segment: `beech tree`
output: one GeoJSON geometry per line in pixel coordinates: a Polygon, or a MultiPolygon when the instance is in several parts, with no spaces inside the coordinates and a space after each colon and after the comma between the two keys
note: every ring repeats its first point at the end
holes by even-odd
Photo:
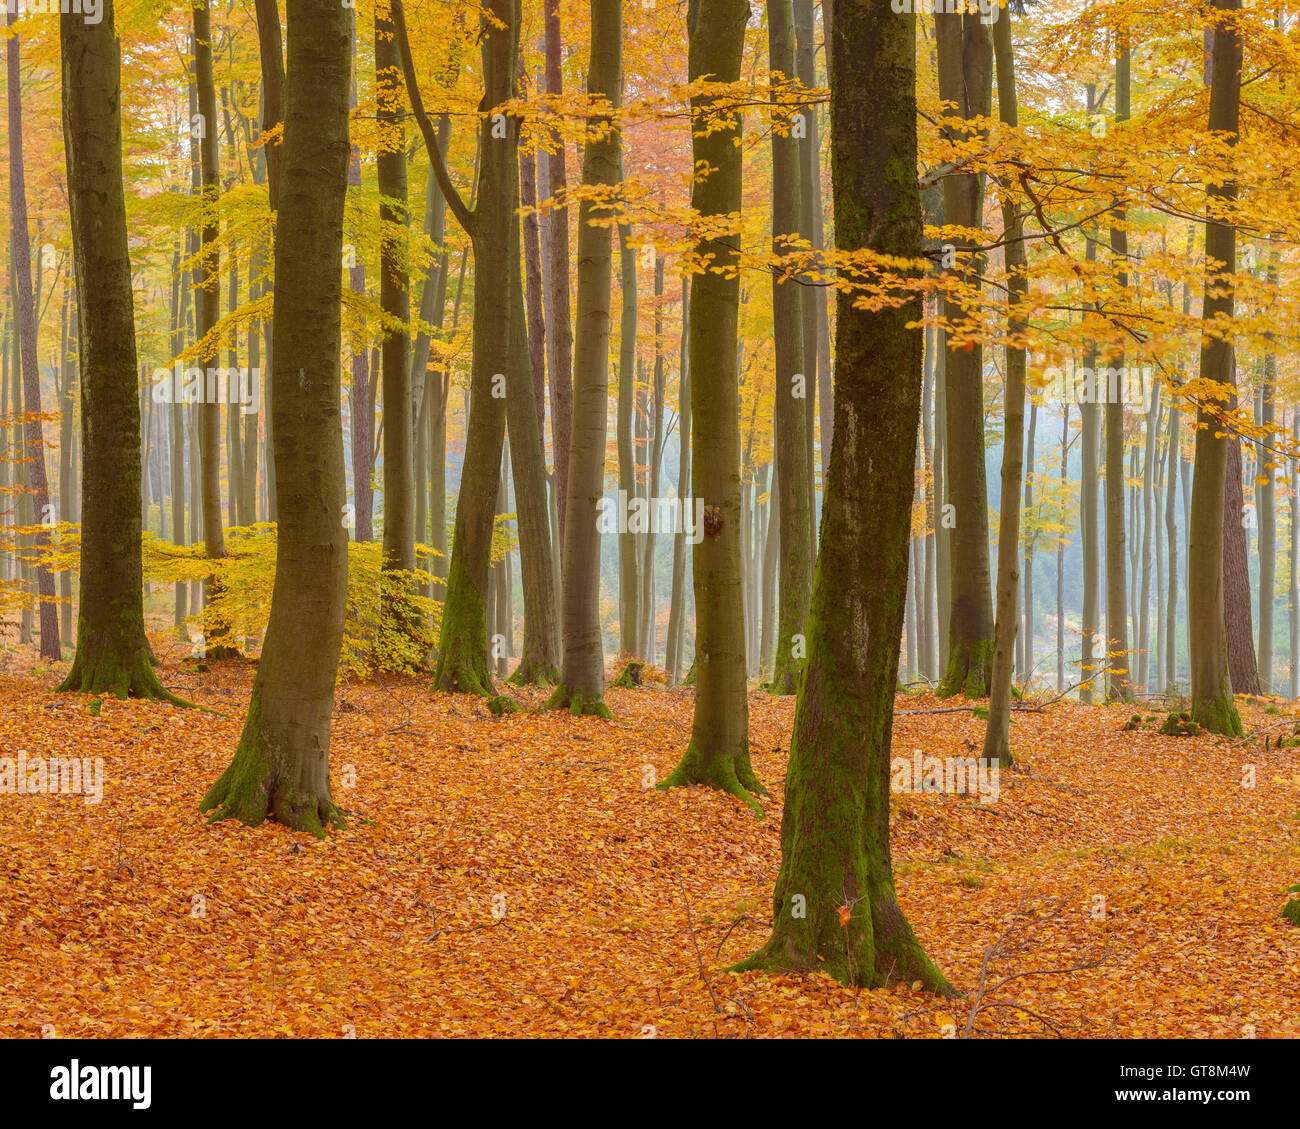
{"type": "MultiPolygon", "coordinates": [[[[1242,729],[1229,678],[1223,578],[1224,502],[1231,442],[1213,405],[1202,403],[1198,412],[1188,547],[1188,620],[1191,667],[1191,713],[1194,721],[1211,732],[1240,737],[1242,729]]],[[[1231,389],[1235,382],[1232,340],[1211,330],[1217,319],[1233,317],[1235,296],[1231,277],[1236,265],[1236,239],[1233,224],[1216,220],[1212,209],[1206,221],[1206,276],[1202,312],[1205,329],[1200,352],[1200,376],[1231,389]]],[[[1239,123],[1242,47],[1233,16],[1241,10],[1241,0],[1214,0],[1209,126],[1235,140],[1239,123]]],[[[1207,200],[1233,201],[1236,197],[1235,181],[1208,185],[1207,200]]]]}
{"type": "MultiPolygon", "coordinates": [[[[918,981],[930,991],[952,994],[950,986],[925,953],[896,901],[889,845],[890,759],[893,706],[908,568],[908,543],[922,376],[921,304],[915,298],[877,311],[860,308],[850,293],[837,293],[833,441],[808,634],[809,657],[797,700],[781,831],[782,861],[774,895],[772,933],[763,948],[735,968],[829,973],[842,983],[869,986],[918,981]]],[[[912,260],[922,257],[922,220],[916,168],[915,16],[893,14],[884,5],[838,5],[831,48],[831,147],[836,246],[845,251],[865,249],[912,260]]]]}
{"type": "MultiPolygon", "coordinates": [[[[696,609],[696,696],[691,740],[678,766],[659,788],[703,783],[736,796],[761,812],[754,795],[766,794],[750,764],[744,618],[742,602],[739,457],[740,443],[737,349],[739,281],[732,269],[738,256],[734,241],[725,234],[708,233],[696,243],[696,257],[709,265],[693,279],[689,336],[692,418],[692,490],[704,503],[704,537],[693,549],[693,574],[696,609]]],[[[724,121],[718,122],[717,96],[707,90],[691,99],[693,167],[710,170],[692,184],[692,205],[702,218],[733,215],[741,209],[742,161],[736,142],[743,130],[738,111],[721,107],[724,121]]],[[[701,0],[688,14],[690,78],[726,83],[738,80],[748,8],[746,0],[701,0]]]]}
{"type": "MultiPolygon", "coordinates": [[[[608,417],[610,306],[612,275],[612,232],[608,222],[592,222],[609,218],[610,206],[585,197],[578,212],[577,336],[573,372],[572,406],[563,543],[563,664],[560,682],[548,704],[568,708],[575,714],[610,715],[604,703],[604,652],[599,610],[601,542],[597,507],[603,496],[608,417]]],[[[622,98],[622,0],[591,0],[591,62],[587,76],[587,94],[597,107],[588,120],[588,136],[583,153],[582,185],[612,191],[620,179],[620,132],[615,116],[622,98]]]]}
{"type": "Polygon", "coordinates": [[[275,255],[272,429],[274,433],[279,520],[276,569],[270,616],[242,735],[230,765],[205,795],[200,809],[254,826],[270,816],[291,827],[324,836],[326,827],[345,822],[332,796],[329,775],[330,722],[345,610],[348,534],[343,522],[345,479],[341,407],[341,331],[343,212],[350,154],[348,114],[353,25],[348,9],[307,0],[288,0],[286,85],[275,255]]]}
{"type": "Polygon", "coordinates": [[[141,482],[140,417],[137,396],[137,358],[122,163],[120,47],[116,31],[113,0],[105,0],[101,22],[91,24],[75,12],[60,15],[61,73],[64,136],[78,302],[82,414],[94,424],[82,430],[84,510],[76,655],[59,691],[105,692],[184,703],[162,687],[154,672],[143,620],[141,513],[136,501],[141,482]]]}

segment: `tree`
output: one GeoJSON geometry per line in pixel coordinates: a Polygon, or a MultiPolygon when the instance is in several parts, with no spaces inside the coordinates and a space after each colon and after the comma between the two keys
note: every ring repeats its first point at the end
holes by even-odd
{"type": "MultiPolygon", "coordinates": [[[[929,989],[951,995],[952,989],[924,952],[896,901],[889,844],[890,756],[893,706],[908,567],[908,544],[922,376],[922,337],[919,299],[872,311],[859,306],[851,293],[837,292],[833,443],[808,636],[809,654],[797,701],[782,826],[782,863],[774,895],[772,934],[764,947],[736,968],[828,973],[843,983],[874,987],[918,980],[929,989]]],[[[831,60],[831,145],[836,244],[843,252],[865,249],[912,260],[922,257],[922,225],[917,170],[914,15],[894,15],[882,5],[837,5],[831,60]]]]}
{"type": "MultiPolygon", "coordinates": [[[[1230,444],[1218,411],[1203,401],[1199,407],[1189,528],[1188,563],[1188,619],[1191,672],[1191,711],[1193,720],[1211,732],[1240,737],[1243,728],[1234,701],[1228,672],[1223,573],[1224,505],[1230,444]]],[[[1209,212],[1206,222],[1206,277],[1202,310],[1203,334],[1200,355],[1200,377],[1231,389],[1234,383],[1233,343],[1221,330],[1211,331],[1219,320],[1232,320],[1234,309],[1235,229],[1230,222],[1217,218],[1215,208],[1231,207],[1237,196],[1235,180],[1207,186],[1209,212]]],[[[1214,0],[1215,21],[1212,53],[1209,127],[1236,142],[1239,118],[1242,48],[1233,15],[1241,10],[1241,0],[1214,0]]]]}
{"type": "MultiPolygon", "coordinates": [[[[1026,349],[1017,342],[1025,332],[1024,318],[1016,307],[1027,298],[1026,256],[1022,217],[1007,185],[1002,185],[1002,207],[1008,294],[1005,403],[1000,515],[998,541],[997,603],[989,714],[983,747],[983,757],[1007,765],[1013,763],[1009,735],[1015,642],[1019,625],[1020,541],[1020,497],[1023,469],[1026,349]]],[[[1014,128],[1018,123],[1014,59],[1009,14],[993,25],[1000,121],[1014,128]]]]}
{"type": "Polygon", "coordinates": [[[287,0],[287,76],[275,260],[272,426],[276,451],[279,516],[276,569],[270,616],[242,736],[230,765],[204,797],[200,809],[256,826],[270,815],[290,827],[323,836],[328,825],[344,823],[329,786],[330,722],[345,610],[348,536],[342,520],[345,482],[341,418],[341,323],[343,214],[349,158],[348,117],[352,35],[351,13],[345,8],[302,0],[287,0]]]}
{"type": "MultiPolygon", "coordinates": [[[[49,494],[42,424],[40,378],[37,353],[37,325],[33,291],[22,129],[23,122],[20,67],[20,36],[12,32],[6,44],[12,270],[15,278],[16,338],[21,379],[26,479],[38,523],[45,526],[49,509],[49,494]]],[[[41,657],[58,661],[62,656],[53,574],[45,563],[36,567],[40,612],[41,657]]],[[[49,544],[49,533],[43,529],[36,535],[35,548],[43,551],[49,544]]],[[[9,8],[7,18],[10,28],[18,21],[17,6],[9,8]]],[[[137,509],[138,488],[130,497],[130,504],[137,509]]]]}
{"type": "MultiPolygon", "coordinates": [[[[558,535],[562,544],[566,522],[572,401],[573,330],[570,320],[570,292],[569,281],[570,255],[568,209],[561,204],[549,213],[546,219],[549,229],[551,255],[547,297],[550,331],[546,338],[547,354],[546,368],[550,378],[552,440],[554,456],[558,535]]],[[[561,62],[563,39],[559,0],[544,0],[545,80],[547,93],[557,97],[563,93],[561,62]]],[[[550,194],[562,200],[566,187],[565,146],[561,138],[554,150],[548,153],[548,185],[550,194]]]]}
{"type": "MultiPolygon", "coordinates": [[[[734,270],[738,256],[732,236],[709,231],[698,239],[694,254],[709,266],[693,278],[689,337],[692,413],[692,491],[704,504],[704,537],[693,549],[693,577],[696,608],[696,697],[691,740],[678,766],[659,788],[705,783],[744,800],[756,811],[761,810],[752,795],[766,792],[750,766],[744,618],[742,600],[739,457],[740,445],[737,349],[739,282],[734,270]]],[[[707,89],[691,98],[693,167],[711,170],[692,184],[692,207],[703,220],[740,213],[743,163],[737,143],[743,130],[738,109],[717,106],[718,96],[707,89]]],[[[738,81],[748,9],[747,0],[701,0],[688,17],[690,80],[710,77],[723,84],[738,81]]]]}
{"type": "MultiPolygon", "coordinates": [[[[198,111],[197,136],[200,160],[202,215],[200,238],[202,279],[196,304],[196,335],[203,344],[199,357],[211,360],[216,356],[216,343],[208,340],[218,322],[220,311],[219,272],[219,166],[209,0],[192,0],[194,69],[198,111]]],[[[226,556],[220,493],[221,405],[218,399],[205,395],[200,411],[200,444],[203,535],[207,557],[216,559],[226,556]]],[[[206,584],[209,603],[217,594],[214,578],[206,584]]],[[[213,654],[230,652],[225,645],[210,649],[213,654]]]]}
{"type": "MultiPolygon", "coordinates": [[[[989,557],[988,511],[983,434],[983,351],[977,340],[954,349],[945,330],[946,504],[952,505],[955,521],[949,540],[950,594],[947,666],[939,693],[945,697],[964,692],[969,699],[985,696],[990,682],[994,632],[989,557]]],[[[940,97],[957,108],[944,124],[945,135],[960,141],[973,127],[961,123],[990,115],[992,55],[988,29],[978,14],[935,14],[940,97]]],[[[972,230],[980,228],[983,208],[982,176],[972,171],[949,173],[944,180],[945,223],[972,230]]],[[[979,277],[979,257],[968,239],[954,245],[970,278],[979,277]]],[[[943,302],[945,319],[950,325],[960,317],[960,304],[945,295],[943,302]]]]}
{"type": "Polygon", "coordinates": [[[120,49],[115,27],[113,0],[107,0],[99,23],[89,23],[78,13],[63,13],[60,22],[64,135],[75,269],[79,295],[82,417],[90,424],[82,429],[84,512],[81,542],[80,596],[76,655],[59,691],[108,692],[186,704],[164,689],[155,675],[143,621],[141,515],[137,500],[141,475],[136,343],[122,166],[120,49]]]}
{"type": "MultiPolygon", "coordinates": [[[[604,652],[599,610],[601,540],[598,506],[603,496],[609,377],[610,300],[612,279],[612,209],[606,204],[584,196],[578,213],[577,336],[574,362],[570,440],[562,560],[563,610],[563,662],[560,682],[547,705],[569,708],[574,714],[610,715],[604,703],[604,652]]],[[[587,97],[592,104],[583,156],[583,187],[613,191],[621,178],[621,139],[616,117],[622,96],[622,0],[591,0],[591,62],[587,77],[587,97]]]]}
{"type": "MultiPolygon", "coordinates": [[[[506,424],[506,396],[519,406],[518,423],[525,428],[530,415],[536,437],[522,308],[515,309],[522,290],[519,277],[517,223],[513,214],[518,200],[518,118],[500,109],[515,93],[518,24],[518,0],[491,0],[481,33],[484,92],[479,108],[485,112],[475,205],[471,210],[453,184],[419,90],[401,1],[392,0],[392,16],[409,100],[446,203],[472,241],[475,267],[470,422],[455,521],[434,682],[439,689],[489,695],[494,687],[487,663],[486,624],[490,554],[506,424]]],[[[512,439],[516,459],[530,457],[528,449],[512,439]]],[[[529,552],[521,526],[521,551],[529,552]]]]}
{"type": "MultiPolygon", "coordinates": [[[[1121,383],[1108,379],[1117,369],[1108,366],[1097,378],[1097,397],[1105,396],[1106,611],[1109,659],[1108,690],[1110,698],[1128,702],[1133,698],[1131,660],[1129,653],[1126,598],[1125,524],[1124,497],[1126,480],[1124,469],[1124,407],[1121,383]]],[[[1130,53],[1127,31],[1122,29],[1118,36],[1119,43],[1115,87],[1115,119],[1117,123],[1127,121],[1130,115],[1130,53]]],[[[1112,250],[1117,261],[1117,282],[1122,289],[1128,286],[1128,236],[1124,226],[1126,210],[1118,208],[1110,234],[1112,250]]],[[[1124,354],[1121,350],[1118,357],[1118,371],[1123,378],[1124,354]]]]}
{"type": "MultiPolygon", "coordinates": [[[[812,468],[805,436],[810,385],[806,372],[806,343],[804,339],[804,286],[774,269],[772,277],[775,366],[774,409],[777,470],[782,492],[780,511],[780,596],[775,664],[770,689],[777,694],[794,694],[803,662],[805,625],[811,596],[813,560],[808,487],[812,468]]],[[[773,254],[785,252],[790,237],[800,235],[801,205],[801,145],[788,127],[775,126],[772,135],[772,212],[773,254]]],[[[772,84],[784,86],[795,74],[796,43],[792,0],[768,0],[769,66],[772,84]]]]}
{"type": "Polygon", "coordinates": [[[378,4],[374,13],[377,117],[380,134],[376,161],[381,229],[380,304],[385,316],[397,325],[385,327],[381,340],[381,376],[384,402],[383,467],[384,509],[383,549],[386,570],[408,572],[415,568],[414,479],[414,442],[411,403],[410,338],[406,329],[410,318],[407,166],[400,100],[400,57],[391,20],[378,4]]]}

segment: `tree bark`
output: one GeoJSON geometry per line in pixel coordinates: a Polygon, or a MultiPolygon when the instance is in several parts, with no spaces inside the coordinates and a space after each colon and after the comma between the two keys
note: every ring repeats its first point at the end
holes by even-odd
{"type": "MultiPolygon", "coordinates": [[[[140,425],[136,384],[137,362],[122,164],[120,49],[115,25],[113,0],[106,0],[100,22],[91,24],[74,12],[60,16],[64,137],[79,317],[85,324],[78,337],[83,351],[80,364],[83,416],[90,424],[82,433],[86,517],[82,529],[77,651],[71,668],[58,690],[135,696],[187,705],[163,688],[154,674],[143,618],[141,516],[135,500],[142,471],[139,449],[140,425]]],[[[69,409],[64,426],[72,425],[69,409]]]]}
{"type": "Polygon", "coordinates": [[[201,808],[215,819],[236,818],[252,826],[271,816],[290,827],[323,836],[327,826],[344,822],[332,798],[329,777],[330,720],[346,604],[347,533],[342,521],[345,481],[341,418],[341,269],[343,214],[349,156],[348,115],[352,28],[349,10],[305,0],[288,0],[288,75],[275,258],[273,406],[279,514],[276,573],[270,616],[243,732],[231,764],[204,797],[201,808]]]}
{"type": "MultiPolygon", "coordinates": [[[[963,693],[969,698],[982,698],[989,690],[994,642],[983,428],[983,348],[975,341],[954,350],[948,343],[951,331],[946,329],[946,466],[960,468],[960,473],[948,473],[946,501],[954,507],[950,552],[950,601],[947,668],[939,692],[942,697],[963,693]]],[[[940,97],[954,104],[956,118],[963,120],[990,116],[992,55],[988,29],[978,14],[935,14],[940,97]]],[[[982,177],[971,173],[952,173],[944,179],[945,222],[969,229],[980,229],[983,209],[982,177]]],[[[963,270],[976,277],[980,272],[980,257],[965,241],[957,246],[963,270]]],[[[964,318],[959,304],[944,296],[944,316],[949,325],[964,318]]]]}
{"type": "MultiPolygon", "coordinates": [[[[856,309],[849,295],[838,295],[833,443],[814,596],[809,621],[809,656],[796,707],[782,827],[782,863],[774,894],[772,934],[763,949],[737,967],[827,973],[843,983],[870,986],[915,982],[949,996],[953,990],[925,953],[897,903],[889,845],[891,727],[906,579],[913,469],[921,394],[922,342],[920,301],[875,311],[856,309]]],[[[891,14],[884,5],[838,5],[831,88],[832,167],[837,245],[844,250],[863,248],[911,259],[920,258],[922,223],[917,183],[914,16],[891,14]]]]}
{"type": "MultiPolygon", "coordinates": [[[[808,488],[812,469],[805,434],[809,381],[804,336],[804,288],[780,271],[772,271],[773,333],[775,359],[774,412],[776,458],[783,494],[780,516],[780,596],[775,666],[769,688],[773,694],[795,694],[806,654],[805,628],[812,591],[814,550],[808,488]]],[[[787,253],[789,238],[801,234],[801,153],[798,139],[772,130],[772,254],[787,253]]],[[[773,83],[784,82],[795,73],[796,44],[792,0],[768,0],[769,67],[773,83]]]]}
{"type": "MultiPolygon", "coordinates": [[[[1231,446],[1216,413],[1203,403],[1199,409],[1189,526],[1188,571],[1188,618],[1191,671],[1191,711],[1193,720],[1209,731],[1239,737],[1243,728],[1233,697],[1228,666],[1228,644],[1224,600],[1224,524],[1227,477],[1231,446]]],[[[1212,53],[1209,128],[1236,140],[1239,115],[1242,49],[1233,15],[1241,10],[1241,0],[1214,0],[1215,15],[1227,14],[1229,19],[1217,26],[1212,53]]],[[[1206,273],[1202,319],[1207,329],[1220,319],[1231,320],[1234,312],[1234,291],[1230,275],[1235,268],[1235,230],[1232,224],[1206,219],[1206,273]]],[[[1232,341],[1206,331],[1201,340],[1200,377],[1230,386],[1235,382],[1232,341]]],[[[1207,186],[1207,198],[1230,206],[1236,199],[1236,182],[1229,180],[1222,184],[1207,186]]]]}
{"type": "MultiPolygon", "coordinates": [[[[41,553],[50,545],[45,524],[49,495],[41,414],[41,395],[37,348],[37,330],[32,283],[22,130],[23,122],[20,67],[20,37],[14,32],[6,43],[9,153],[10,207],[13,270],[16,276],[17,334],[23,390],[23,438],[28,482],[35,511],[35,523],[42,527],[33,545],[41,553]]],[[[46,564],[36,567],[37,590],[40,601],[40,653],[43,659],[61,660],[59,621],[53,574],[46,564]]],[[[8,10],[7,22],[11,28],[18,22],[17,7],[8,10]]],[[[134,510],[138,490],[139,478],[128,497],[134,510]]],[[[138,460],[139,428],[137,416],[135,446],[138,460]]],[[[134,388],[136,370],[133,365],[129,374],[134,388]]]]}
{"type": "MultiPolygon", "coordinates": [[[[739,451],[740,443],[737,344],[739,304],[735,235],[722,232],[699,240],[695,249],[712,267],[694,278],[689,342],[693,423],[692,489],[704,502],[704,537],[693,549],[696,620],[696,697],[691,740],[679,764],[660,788],[702,783],[732,794],[759,810],[751,794],[765,791],[751,768],[748,738],[748,707],[741,576],[739,451]]],[[[716,96],[706,90],[692,98],[694,168],[706,161],[711,174],[692,185],[692,207],[703,217],[739,215],[742,203],[741,121],[737,113],[715,132],[700,128],[714,112],[716,96]]],[[[689,44],[689,75],[691,82],[709,75],[717,83],[738,82],[749,8],[745,0],[701,0],[689,44]]]]}
{"type": "MultiPolygon", "coordinates": [[[[604,651],[599,609],[601,545],[599,511],[604,491],[604,471],[607,434],[612,272],[612,236],[610,226],[592,221],[608,218],[611,209],[587,198],[580,204],[578,234],[577,321],[570,442],[566,455],[568,496],[563,509],[569,519],[562,524],[563,660],[561,680],[548,704],[575,712],[609,716],[604,701],[604,651]]],[[[611,112],[620,107],[622,95],[622,12],[620,0],[591,0],[591,61],[587,78],[587,95],[595,107],[589,120],[590,136],[583,153],[583,186],[611,189],[621,178],[621,136],[611,112]]],[[[559,449],[556,445],[557,491],[559,487],[559,449]]],[[[552,268],[568,273],[567,261],[552,268]]]]}

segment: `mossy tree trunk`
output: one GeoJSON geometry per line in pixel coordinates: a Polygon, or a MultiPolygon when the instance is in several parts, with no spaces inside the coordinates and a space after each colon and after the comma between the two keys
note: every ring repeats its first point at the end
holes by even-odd
{"type": "MultiPolygon", "coordinates": [[[[553,685],[560,679],[560,639],[542,432],[538,418],[539,406],[530,365],[521,258],[521,221],[516,212],[520,201],[517,188],[510,203],[511,324],[511,349],[508,388],[507,425],[515,499],[524,608],[524,637],[521,661],[510,681],[515,684],[553,685]]],[[[518,185],[516,148],[515,172],[509,184],[518,185]]]]}
{"type": "MultiPolygon", "coordinates": [[[[141,515],[136,500],[141,474],[136,345],[122,167],[120,48],[115,28],[113,0],[106,1],[101,22],[91,24],[75,13],[64,13],[60,21],[64,133],[76,281],[79,294],[82,417],[91,424],[82,430],[85,513],[82,538],[77,649],[72,667],[59,689],[182,702],[163,688],[154,673],[143,621],[141,515]]],[[[72,427],[70,405],[65,405],[64,429],[72,427]]]]}
{"type": "MultiPolygon", "coordinates": [[[[1228,668],[1223,579],[1224,503],[1230,441],[1217,414],[1204,403],[1198,410],[1194,474],[1189,520],[1188,573],[1188,619],[1191,674],[1191,713],[1194,721],[1211,732],[1239,737],[1243,730],[1233,697],[1228,668]]],[[[1233,344],[1219,332],[1208,332],[1216,322],[1234,317],[1234,291],[1230,277],[1235,268],[1235,229],[1229,223],[1206,220],[1206,274],[1202,318],[1204,327],[1200,355],[1200,377],[1230,386],[1234,383],[1233,344]]],[[[1242,57],[1241,40],[1231,16],[1241,10],[1241,0],[1215,0],[1215,14],[1229,13],[1229,19],[1216,24],[1212,51],[1209,127],[1237,139],[1242,57]]],[[[1207,187],[1210,205],[1230,206],[1236,199],[1235,181],[1207,187]]]]}
{"type": "MultiPolygon", "coordinates": [[[[775,446],[782,501],[780,508],[780,591],[776,652],[770,690],[778,695],[795,693],[806,655],[805,629],[812,589],[813,551],[809,499],[811,464],[805,433],[808,412],[807,398],[813,388],[806,367],[804,331],[804,286],[775,270],[772,275],[775,368],[774,405],[775,446]]],[[[788,239],[801,235],[801,145],[807,144],[788,132],[772,131],[772,230],[774,255],[788,251],[788,239]]],[[[769,67],[772,83],[788,83],[796,74],[796,41],[792,0],[768,0],[769,67]]]]}
{"type": "MultiPolygon", "coordinates": [[[[950,598],[947,665],[939,694],[946,697],[964,692],[969,699],[986,696],[990,682],[994,632],[989,553],[988,508],[983,427],[983,351],[977,340],[954,349],[949,345],[950,331],[945,329],[946,368],[945,375],[945,503],[953,507],[949,542],[950,598]]],[[[940,97],[954,104],[956,118],[966,120],[989,116],[991,107],[992,53],[988,29],[978,14],[935,14],[940,97]]],[[[982,226],[983,186],[980,174],[960,173],[944,179],[945,223],[976,231],[982,226]]],[[[981,258],[967,241],[955,242],[959,267],[973,280],[981,273],[981,258]]],[[[950,325],[965,320],[959,303],[944,296],[943,313],[950,325]]],[[[953,137],[965,136],[965,129],[945,127],[953,137]]]]}
{"type": "MultiPolygon", "coordinates": [[[[737,968],[829,973],[842,983],[871,986],[919,980],[926,989],[950,994],[950,986],[923,950],[896,901],[889,844],[890,758],[893,703],[908,573],[908,548],[922,376],[922,337],[919,300],[876,312],[854,308],[851,295],[837,295],[834,432],[809,630],[809,656],[797,703],[782,824],[782,865],[775,887],[772,934],[764,947],[737,968]]],[[[862,248],[910,259],[920,258],[922,225],[917,179],[914,16],[893,14],[883,5],[838,5],[832,45],[831,102],[832,170],[837,246],[847,252],[862,248]]]]}
{"type": "MultiPolygon", "coordinates": [[[[487,662],[486,623],[491,544],[506,425],[506,406],[517,343],[511,332],[512,318],[523,318],[523,310],[514,310],[517,288],[512,281],[511,252],[519,247],[511,236],[517,192],[519,119],[497,109],[514,96],[519,22],[518,0],[491,0],[481,32],[484,93],[479,106],[484,115],[475,207],[471,211],[452,182],[419,91],[401,0],[392,0],[392,16],[409,99],[446,202],[472,242],[475,267],[472,358],[469,406],[470,419],[456,512],[434,681],[436,688],[490,696],[494,686],[487,662]]],[[[526,361],[519,373],[527,382],[526,361]]]]}
{"type": "MultiPolygon", "coordinates": [[[[608,409],[610,315],[612,278],[612,231],[608,224],[592,222],[608,218],[609,209],[587,198],[580,205],[578,230],[577,329],[572,388],[572,412],[563,531],[563,662],[561,680],[549,704],[606,717],[603,642],[599,612],[601,540],[597,508],[603,496],[608,409]]],[[[622,94],[622,16],[620,0],[591,0],[591,61],[587,78],[587,93],[594,106],[618,109],[622,94]]],[[[589,137],[583,152],[583,186],[611,188],[620,181],[621,136],[611,114],[597,109],[589,119],[589,137]]]]}
{"type": "MultiPolygon", "coordinates": [[[[744,618],[742,603],[739,453],[740,443],[737,348],[739,292],[735,235],[721,234],[700,240],[695,249],[711,266],[693,282],[689,342],[693,422],[693,493],[704,501],[704,537],[693,551],[696,633],[697,688],[691,741],[679,764],[660,788],[702,783],[735,795],[760,811],[751,794],[764,792],[750,764],[744,618]]],[[[743,126],[737,113],[713,132],[701,128],[717,114],[714,98],[707,91],[692,99],[694,164],[705,162],[712,172],[693,186],[692,205],[704,218],[740,214],[743,163],[736,142],[743,126]]],[[[692,81],[707,76],[720,83],[738,82],[748,9],[746,0],[700,0],[690,32],[689,74],[692,81]]]]}
{"type": "Polygon", "coordinates": [[[272,427],[277,461],[278,527],[276,571],[269,622],[242,736],[231,763],[200,805],[213,819],[236,818],[252,826],[271,816],[290,827],[323,836],[326,826],[343,822],[332,797],[329,778],[330,721],[345,611],[348,535],[342,520],[345,486],[341,406],[341,323],[343,215],[349,157],[348,114],[352,27],[349,9],[302,0],[288,0],[287,83],[275,259],[272,427]]]}

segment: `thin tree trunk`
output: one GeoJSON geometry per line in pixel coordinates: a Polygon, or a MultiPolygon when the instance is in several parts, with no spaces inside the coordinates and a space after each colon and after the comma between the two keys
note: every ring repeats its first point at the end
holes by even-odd
{"type": "MultiPolygon", "coordinates": [[[[1188,618],[1191,665],[1191,711],[1193,719],[1210,732],[1240,737],[1242,728],[1229,676],[1223,564],[1228,467],[1233,450],[1216,417],[1202,405],[1198,412],[1194,477],[1189,523],[1188,578],[1188,618]]],[[[1209,127],[1236,141],[1239,115],[1242,45],[1234,24],[1224,23],[1215,32],[1212,52],[1209,127]]],[[[1219,319],[1231,319],[1234,311],[1234,291],[1231,280],[1222,273],[1235,270],[1235,230],[1231,223],[1206,219],[1206,273],[1202,318],[1207,327],[1219,319]]],[[[1204,335],[1200,353],[1200,377],[1230,386],[1235,383],[1232,341],[1215,334],[1204,335]]],[[[1207,197],[1230,206],[1236,199],[1235,181],[1207,186],[1207,197]]],[[[1217,12],[1240,12],[1241,0],[1214,0],[1217,12]]]]}
{"type": "MultiPolygon", "coordinates": [[[[772,272],[773,334],[775,356],[774,415],[776,461],[784,495],[780,512],[780,597],[775,665],[769,688],[773,694],[795,694],[806,654],[805,628],[812,591],[814,531],[809,506],[809,483],[812,470],[804,429],[809,421],[807,397],[810,385],[804,339],[804,287],[776,270],[772,272]]],[[[789,239],[802,233],[801,184],[804,162],[799,139],[772,131],[772,251],[777,256],[787,251],[789,239]]],[[[769,67],[775,83],[795,74],[796,42],[792,0],[768,0],[769,67]]]]}
{"type": "MultiPolygon", "coordinates": [[[[11,238],[13,270],[16,276],[17,335],[23,391],[23,438],[27,472],[25,476],[37,522],[43,527],[35,536],[34,547],[41,554],[47,550],[50,538],[45,526],[49,495],[41,414],[41,395],[37,348],[37,330],[32,281],[26,193],[20,65],[20,36],[12,32],[6,44],[11,238]]],[[[36,582],[40,605],[40,657],[56,661],[61,658],[59,619],[53,575],[47,564],[36,567],[36,582]]],[[[10,29],[17,23],[17,7],[9,9],[7,19],[10,29]]],[[[126,491],[132,510],[136,509],[134,488],[126,491]]],[[[133,450],[138,452],[139,426],[137,417],[133,450]]],[[[135,380],[136,368],[133,360],[128,372],[132,384],[135,380]]],[[[129,398],[134,409],[135,396],[129,398]]],[[[127,442],[120,435],[116,441],[127,442]]]]}
{"type": "MultiPolygon", "coordinates": [[[[695,252],[710,259],[715,269],[696,276],[693,286],[689,345],[694,426],[692,464],[694,489],[704,504],[704,537],[693,550],[696,617],[696,696],[691,740],[677,768],[659,787],[707,783],[758,807],[751,794],[765,792],[750,764],[739,519],[740,506],[737,456],[740,446],[738,378],[736,360],[739,308],[738,254],[731,235],[718,233],[698,240],[695,252]]],[[[724,129],[701,129],[717,97],[704,90],[691,98],[693,168],[705,162],[711,173],[692,185],[692,206],[704,219],[741,213],[742,204],[742,154],[737,145],[744,124],[734,116],[724,129]]],[[[749,10],[746,0],[700,0],[693,26],[689,25],[689,77],[692,82],[705,76],[722,83],[738,82],[749,10]]]]}
{"type": "MultiPolygon", "coordinates": [[[[948,662],[939,694],[949,696],[964,692],[968,698],[983,698],[990,686],[994,645],[987,498],[983,434],[983,349],[976,340],[956,350],[948,346],[949,331],[945,330],[946,372],[947,460],[960,473],[948,473],[947,500],[954,508],[950,558],[951,596],[948,662]]],[[[961,121],[990,116],[992,57],[989,29],[977,14],[935,14],[940,97],[954,104],[956,117],[961,121]]],[[[977,231],[981,226],[983,210],[982,178],[974,172],[949,175],[944,181],[946,223],[977,231]]],[[[983,257],[965,240],[957,246],[961,268],[971,280],[979,277],[983,257]]],[[[958,303],[944,296],[944,314],[950,323],[964,317],[958,303]]],[[[955,136],[955,127],[945,127],[945,132],[955,136]]]]}
{"type": "MultiPolygon", "coordinates": [[[[620,333],[617,419],[618,475],[621,519],[625,511],[623,505],[637,496],[636,456],[634,439],[636,338],[638,318],[635,250],[630,243],[630,227],[620,224],[622,310],[620,333]]],[[[629,520],[625,529],[621,523],[618,532],[620,652],[626,655],[638,655],[639,600],[640,590],[636,533],[632,531],[629,520]]],[[[620,156],[620,181],[622,176],[620,156]]]]}

